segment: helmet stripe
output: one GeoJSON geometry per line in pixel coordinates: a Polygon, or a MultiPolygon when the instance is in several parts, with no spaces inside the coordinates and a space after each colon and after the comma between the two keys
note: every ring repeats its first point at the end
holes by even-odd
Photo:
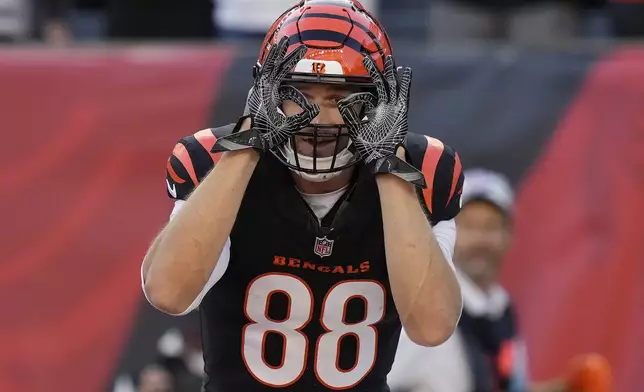
{"type": "MultiPolygon", "coordinates": [[[[329,30],[305,30],[307,31],[302,31],[298,34],[291,35],[289,38],[289,44],[292,45],[300,42],[315,49],[317,46],[307,41],[330,42],[337,43],[339,47],[343,45],[352,49],[359,53],[373,53],[370,51],[355,39],[343,33],[329,30]]],[[[331,48],[321,46],[321,45],[316,48],[325,49],[329,49],[331,48]]]]}

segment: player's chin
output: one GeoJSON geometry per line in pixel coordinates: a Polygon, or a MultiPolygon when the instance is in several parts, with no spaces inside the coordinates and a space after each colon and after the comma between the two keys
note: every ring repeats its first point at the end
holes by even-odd
{"type": "Polygon", "coordinates": [[[301,155],[313,157],[314,155],[321,158],[326,157],[331,157],[336,153],[347,147],[348,141],[345,137],[335,138],[318,138],[316,143],[312,137],[298,136],[296,139],[296,151],[301,155]]]}

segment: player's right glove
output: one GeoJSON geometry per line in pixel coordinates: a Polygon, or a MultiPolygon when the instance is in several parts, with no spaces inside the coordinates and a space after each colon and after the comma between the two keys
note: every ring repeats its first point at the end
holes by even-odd
{"type": "Polygon", "coordinates": [[[282,84],[287,75],[304,56],[307,50],[306,46],[301,45],[288,55],[286,53],[289,46],[288,37],[284,37],[279,43],[271,48],[259,73],[256,78],[247,102],[251,124],[250,130],[238,131],[245,117],[240,120],[236,127],[237,132],[217,140],[211,152],[220,152],[251,148],[264,152],[288,141],[291,136],[311,122],[319,114],[319,106],[308,102],[302,93],[292,86],[282,84]],[[291,100],[301,107],[302,112],[293,116],[286,116],[280,109],[281,103],[286,100],[291,100]]]}

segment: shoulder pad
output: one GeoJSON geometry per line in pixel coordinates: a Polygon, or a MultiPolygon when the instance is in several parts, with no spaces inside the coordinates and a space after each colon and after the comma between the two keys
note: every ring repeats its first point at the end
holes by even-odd
{"type": "Polygon", "coordinates": [[[422,190],[422,200],[427,212],[434,222],[452,219],[460,210],[460,195],[462,191],[463,181],[462,166],[460,158],[454,149],[437,139],[428,136],[415,134],[408,134],[406,145],[407,157],[412,165],[423,172],[428,187],[422,190]]]}
{"type": "Polygon", "coordinates": [[[221,157],[222,153],[210,153],[211,150],[218,138],[230,134],[233,128],[231,125],[218,128],[210,128],[204,129],[190,136],[184,137],[177,142],[168,160],[166,170],[167,174],[166,178],[168,195],[172,198],[185,200],[188,196],[205,176],[209,173],[221,157]]]}

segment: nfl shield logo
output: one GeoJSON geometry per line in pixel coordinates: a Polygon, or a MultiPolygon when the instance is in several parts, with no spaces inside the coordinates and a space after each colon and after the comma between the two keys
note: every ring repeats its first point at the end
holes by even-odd
{"type": "Polygon", "coordinates": [[[314,248],[314,253],[319,256],[322,257],[330,256],[332,252],[334,240],[329,240],[326,236],[322,238],[316,237],[316,240],[314,248]]]}

